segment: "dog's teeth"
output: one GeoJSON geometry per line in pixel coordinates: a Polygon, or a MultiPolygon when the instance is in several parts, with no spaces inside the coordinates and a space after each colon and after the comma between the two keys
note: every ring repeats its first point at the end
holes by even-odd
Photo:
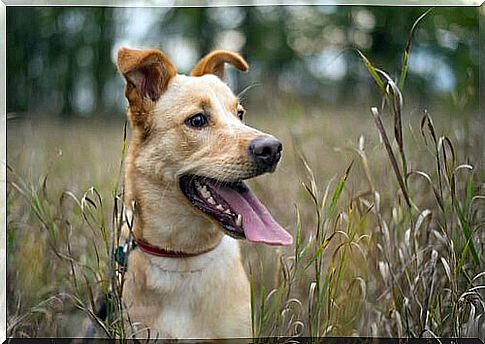
{"type": "Polygon", "coordinates": [[[209,192],[205,186],[202,189],[202,193],[206,199],[207,198],[211,196],[210,190],[209,192]]]}
{"type": "Polygon", "coordinates": [[[229,214],[230,216],[231,212],[229,209],[228,210],[227,208],[224,212],[225,214],[229,214]]]}
{"type": "Polygon", "coordinates": [[[213,197],[210,197],[207,199],[208,203],[209,203],[213,205],[217,204],[216,203],[213,197]]]}
{"type": "Polygon", "coordinates": [[[200,185],[197,181],[197,183],[196,187],[200,194],[206,199],[212,196],[210,192],[207,188],[206,185],[200,185]]]}
{"type": "Polygon", "coordinates": [[[237,218],[235,223],[236,223],[237,226],[241,226],[242,224],[242,215],[240,214],[238,214],[237,218]]]}
{"type": "Polygon", "coordinates": [[[218,204],[216,207],[216,209],[221,210],[219,211],[224,211],[224,209],[222,205],[218,204]]]}

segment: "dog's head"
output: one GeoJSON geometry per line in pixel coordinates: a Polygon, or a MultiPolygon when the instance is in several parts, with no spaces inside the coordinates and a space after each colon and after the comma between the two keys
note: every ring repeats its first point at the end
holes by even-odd
{"type": "Polygon", "coordinates": [[[264,173],[274,171],[281,157],[282,144],[272,136],[244,124],[245,109],[224,81],[224,66],[227,62],[242,71],[247,71],[248,65],[240,55],[226,51],[214,51],[199,61],[189,76],[177,74],[175,65],[159,50],[134,50],[123,48],[118,52],[118,68],[126,80],[125,93],[129,103],[128,116],[132,125],[137,146],[132,158],[137,170],[147,177],[176,185],[185,198],[200,214],[216,222],[231,236],[271,244],[288,244],[292,239],[272,218],[264,207],[242,181],[264,173]]]}

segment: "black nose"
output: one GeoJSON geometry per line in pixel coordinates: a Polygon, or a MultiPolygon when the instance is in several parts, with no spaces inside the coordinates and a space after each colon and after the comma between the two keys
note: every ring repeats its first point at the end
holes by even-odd
{"type": "Polygon", "coordinates": [[[270,136],[260,136],[251,141],[249,148],[249,154],[258,168],[265,172],[274,171],[275,168],[281,157],[282,146],[281,142],[270,136]]]}

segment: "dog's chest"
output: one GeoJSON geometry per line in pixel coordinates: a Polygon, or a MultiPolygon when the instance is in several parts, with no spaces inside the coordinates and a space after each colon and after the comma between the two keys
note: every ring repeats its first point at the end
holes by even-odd
{"type": "MultiPolygon", "coordinates": [[[[145,269],[146,279],[145,291],[137,290],[136,294],[142,296],[143,300],[134,299],[129,310],[130,314],[152,329],[158,331],[162,337],[193,338],[246,337],[250,335],[249,285],[239,257],[239,247],[228,238],[221,243],[222,247],[204,257],[200,256],[193,260],[181,261],[151,259],[152,263],[145,269]]],[[[136,288],[136,281],[133,277],[129,283],[136,288]]]]}

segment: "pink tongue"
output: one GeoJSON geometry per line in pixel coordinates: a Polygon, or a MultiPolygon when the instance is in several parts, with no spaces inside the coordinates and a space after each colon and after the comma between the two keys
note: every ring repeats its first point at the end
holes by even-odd
{"type": "Polygon", "coordinates": [[[230,205],[233,210],[242,215],[244,232],[247,240],[254,243],[263,243],[271,245],[290,245],[294,242],[292,236],[281,227],[274,219],[266,208],[250,190],[246,192],[240,193],[228,187],[222,186],[213,186],[216,192],[230,205]]]}

